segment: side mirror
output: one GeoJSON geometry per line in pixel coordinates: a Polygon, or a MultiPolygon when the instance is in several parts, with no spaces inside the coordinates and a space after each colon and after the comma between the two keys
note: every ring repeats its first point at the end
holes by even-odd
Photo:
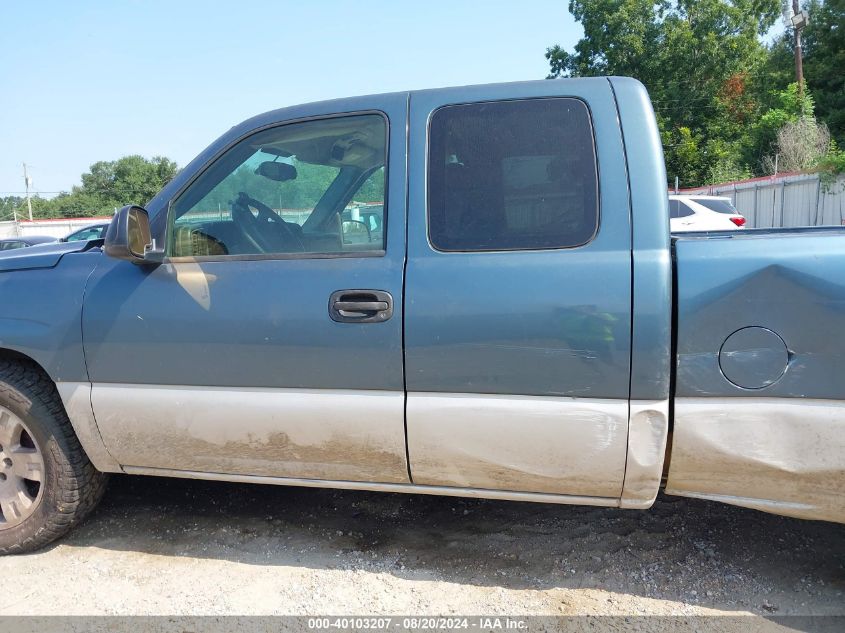
{"type": "Polygon", "coordinates": [[[164,254],[163,250],[156,250],[154,241],[151,236],[148,212],[139,206],[127,205],[119,210],[110,224],[104,240],[104,251],[109,256],[130,261],[137,264],[158,264],[162,262],[164,254]]]}

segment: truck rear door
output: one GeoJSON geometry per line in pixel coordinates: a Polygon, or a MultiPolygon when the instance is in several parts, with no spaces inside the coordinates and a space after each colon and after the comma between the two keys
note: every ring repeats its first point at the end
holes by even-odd
{"type": "Polygon", "coordinates": [[[415,484],[618,499],[623,487],[628,437],[632,299],[631,229],[624,149],[611,85],[606,79],[539,82],[412,92],[410,107],[409,205],[405,316],[406,419],[410,473],[415,484]]]}

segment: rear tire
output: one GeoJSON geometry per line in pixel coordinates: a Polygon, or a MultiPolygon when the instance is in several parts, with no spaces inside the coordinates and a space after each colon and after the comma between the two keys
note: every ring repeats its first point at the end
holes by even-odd
{"type": "Polygon", "coordinates": [[[105,491],[107,476],[94,468],[77,439],[54,384],[39,367],[30,361],[0,359],[0,554],[22,553],[34,551],[62,536],[82,520],[97,504],[105,491]]]}

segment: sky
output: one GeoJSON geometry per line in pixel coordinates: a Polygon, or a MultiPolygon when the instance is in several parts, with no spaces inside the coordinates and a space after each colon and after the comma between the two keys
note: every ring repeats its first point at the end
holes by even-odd
{"type": "Polygon", "coordinates": [[[583,32],[568,12],[566,0],[332,0],[136,1],[47,0],[31,2],[0,2],[0,170],[0,197],[24,191],[22,162],[27,162],[34,190],[48,197],[71,188],[92,163],[132,154],[167,156],[183,166],[228,128],[253,115],[284,106],[332,98],[412,89],[543,78],[549,73],[545,50],[556,43],[571,49],[583,32]]]}

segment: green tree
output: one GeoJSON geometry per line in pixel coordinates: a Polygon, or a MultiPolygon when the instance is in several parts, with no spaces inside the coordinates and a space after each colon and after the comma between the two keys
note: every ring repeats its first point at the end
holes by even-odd
{"type": "Polygon", "coordinates": [[[131,203],[144,204],[154,197],[162,187],[174,177],[178,170],[177,164],[166,158],[159,156],[148,159],[138,155],[130,155],[114,161],[99,161],[90,166],[90,171],[81,175],[82,186],[74,189],[72,193],[80,193],[100,200],[99,206],[121,206],[131,203]]]}
{"type": "Polygon", "coordinates": [[[112,161],[99,161],[91,165],[88,172],[81,175],[81,185],[73,187],[70,192],[64,192],[48,200],[35,195],[32,199],[33,215],[40,218],[61,217],[86,217],[103,214],[109,215],[117,208],[131,203],[146,204],[165,185],[175,176],[178,170],[176,163],[167,158],[158,156],[148,159],[138,155],[131,155],[112,161]]]}
{"type": "Polygon", "coordinates": [[[761,115],[753,125],[752,133],[756,138],[756,145],[764,150],[768,150],[774,142],[778,132],[789,123],[794,123],[802,118],[814,118],[815,104],[813,97],[808,90],[799,91],[797,83],[793,82],[783,90],[773,92],[773,100],[769,109],[761,115]]]}
{"type": "Polygon", "coordinates": [[[0,197],[0,221],[4,221],[13,220],[16,212],[18,212],[25,204],[25,199],[19,196],[11,195],[8,196],[0,197]]]}
{"type": "Polygon", "coordinates": [[[845,145],[845,0],[812,0],[806,5],[811,21],[804,31],[803,41],[805,82],[815,97],[818,118],[826,123],[833,137],[841,145],[845,145]]]}
{"type": "Polygon", "coordinates": [[[696,185],[715,177],[747,175],[762,157],[762,152],[756,151],[747,125],[760,113],[761,101],[753,79],[768,60],[768,51],[759,38],[773,25],[779,14],[779,2],[775,0],[664,0],[656,4],[642,0],[570,0],[569,9],[584,28],[584,36],[570,53],[554,45],[545,53],[551,68],[550,77],[567,76],[626,75],[635,77],[645,84],[653,101],[665,148],[670,178],[679,177],[682,184],[696,185]]]}

